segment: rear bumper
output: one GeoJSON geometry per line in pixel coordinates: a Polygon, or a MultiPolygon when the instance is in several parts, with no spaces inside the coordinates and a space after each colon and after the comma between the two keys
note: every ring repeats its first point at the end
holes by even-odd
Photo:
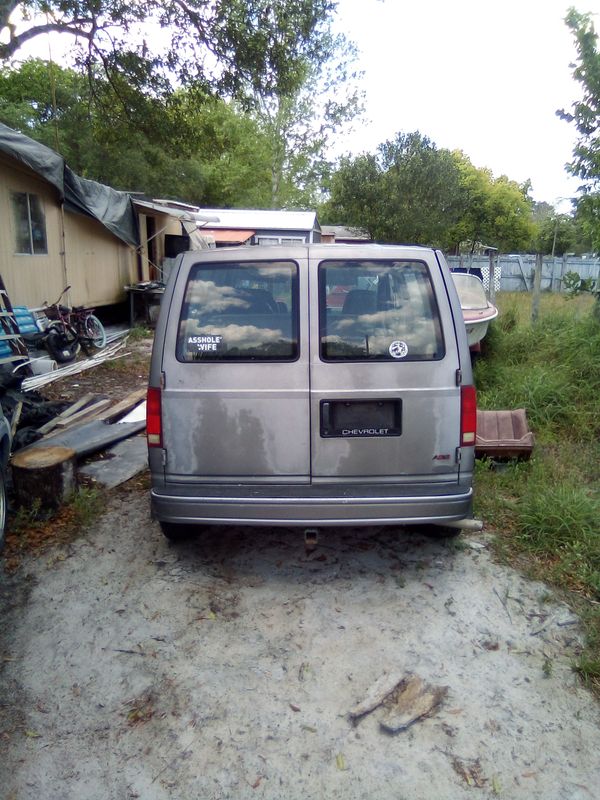
{"type": "Polygon", "coordinates": [[[354,526],[361,525],[441,523],[463,519],[472,515],[472,488],[454,484],[450,486],[420,485],[421,491],[408,491],[409,487],[404,486],[401,497],[390,485],[362,487],[363,491],[339,485],[328,487],[329,492],[311,495],[309,487],[289,486],[291,496],[284,496],[283,487],[277,487],[277,494],[268,495],[263,487],[258,493],[255,487],[219,487],[220,493],[217,497],[214,487],[186,487],[166,489],[154,487],[151,491],[152,516],[162,521],[176,523],[277,526],[354,526]]]}

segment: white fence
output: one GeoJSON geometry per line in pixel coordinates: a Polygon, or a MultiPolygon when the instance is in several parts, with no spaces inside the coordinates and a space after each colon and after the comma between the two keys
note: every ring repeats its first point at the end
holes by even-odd
{"type": "MultiPolygon", "coordinates": [[[[584,279],[590,278],[600,281],[600,258],[564,257],[544,257],[542,273],[542,291],[561,292],[564,274],[574,272],[584,279]]],[[[494,268],[496,291],[531,291],[533,284],[536,255],[500,255],[494,268]]],[[[459,268],[470,271],[474,271],[482,277],[485,285],[489,289],[489,256],[446,256],[451,269],[459,268]]]]}

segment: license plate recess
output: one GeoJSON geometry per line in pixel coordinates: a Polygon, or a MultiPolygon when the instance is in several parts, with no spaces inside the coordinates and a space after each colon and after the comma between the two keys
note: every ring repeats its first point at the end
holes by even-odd
{"type": "Polygon", "coordinates": [[[320,404],[320,433],[322,438],[352,438],[400,436],[402,432],[402,399],[391,399],[361,400],[323,400],[320,404]]]}

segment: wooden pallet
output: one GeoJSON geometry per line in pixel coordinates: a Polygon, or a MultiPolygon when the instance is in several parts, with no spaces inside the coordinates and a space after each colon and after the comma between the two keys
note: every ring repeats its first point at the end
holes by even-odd
{"type": "Polygon", "coordinates": [[[489,411],[477,411],[477,428],[475,452],[476,457],[503,458],[519,458],[526,459],[530,457],[534,444],[534,436],[528,426],[525,409],[517,409],[513,410],[489,411]]]}

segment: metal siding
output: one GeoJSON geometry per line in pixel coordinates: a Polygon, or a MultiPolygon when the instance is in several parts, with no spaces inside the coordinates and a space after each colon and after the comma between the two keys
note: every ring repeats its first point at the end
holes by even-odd
{"type": "MultiPolygon", "coordinates": [[[[0,270],[13,304],[39,307],[44,301],[53,302],[65,287],[65,276],[62,254],[63,248],[61,210],[57,192],[47,183],[24,170],[15,168],[0,159],[0,219],[3,223],[0,229],[0,270]],[[44,255],[14,255],[15,231],[10,195],[11,191],[35,193],[41,198],[45,216],[48,253],[44,255]]],[[[135,251],[115,237],[98,222],[78,214],[64,213],[67,282],[73,287],[68,299],[72,304],[101,305],[118,302],[124,299],[123,287],[135,279],[135,251]]]]}
{"type": "Polygon", "coordinates": [[[0,174],[2,178],[0,185],[0,271],[13,304],[34,307],[41,305],[44,300],[54,301],[64,286],[63,277],[60,207],[58,203],[57,192],[45,182],[23,170],[14,168],[0,160],[0,174]],[[45,218],[48,254],[43,255],[15,255],[15,236],[13,212],[11,201],[11,192],[24,192],[38,195],[42,202],[45,218]]]}
{"type": "Polygon", "coordinates": [[[72,304],[93,305],[102,305],[120,302],[125,299],[124,286],[135,280],[135,251],[113,236],[96,221],[77,215],[65,214],[65,231],[68,281],[72,288],[68,299],[72,304]]]}

